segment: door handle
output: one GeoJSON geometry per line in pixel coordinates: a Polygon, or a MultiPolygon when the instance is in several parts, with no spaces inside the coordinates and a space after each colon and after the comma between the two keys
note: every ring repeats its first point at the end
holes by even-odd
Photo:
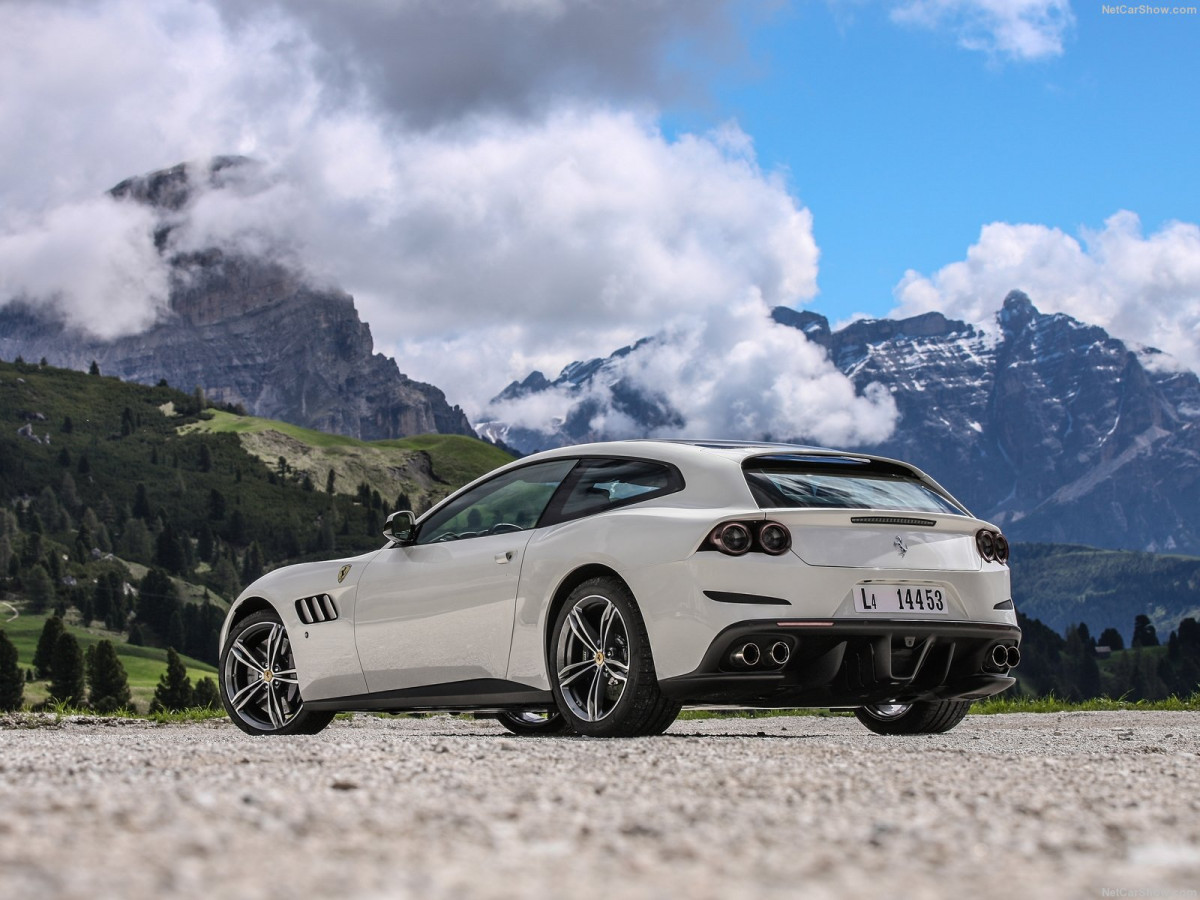
{"type": "Polygon", "coordinates": [[[497,564],[506,564],[513,558],[513,551],[506,551],[508,552],[496,554],[494,559],[497,564]]]}

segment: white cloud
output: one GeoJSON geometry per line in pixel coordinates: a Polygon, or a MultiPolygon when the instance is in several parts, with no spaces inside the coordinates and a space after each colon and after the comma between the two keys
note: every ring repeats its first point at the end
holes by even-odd
{"type": "Polygon", "coordinates": [[[155,220],[146,208],[104,197],[58,206],[39,219],[26,222],[22,231],[0,234],[0,297],[31,301],[65,313],[71,324],[102,337],[111,337],[147,329],[167,302],[168,270],[155,249],[152,236],[155,220]]]}
{"type": "Polygon", "coordinates": [[[996,223],[986,225],[964,261],[951,263],[929,277],[910,270],[894,291],[899,305],[894,314],[907,315],[936,310],[974,322],[986,322],[1010,289],[1022,289],[1042,311],[1066,313],[1087,322],[1101,325],[1120,338],[1155,346],[1177,357],[1194,370],[1200,370],[1200,227],[1193,223],[1171,222],[1146,237],[1136,214],[1124,210],[1111,216],[1100,230],[1083,230],[1080,240],[1057,229],[1041,225],[996,223]]]}
{"type": "Polygon", "coordinates": [[[1075,21],[1069,0],[900,0],[894,6],[891,14],[894,21],[934,30],[948,30],[954,33],[962,47],[1018,60],[1031,60],[1062,55],[1065,40],[1075,21]]]}
{"type": "Polygon", "coordinates": [[[857,396],[853,386],[833,365],[820,347],[806,340],[799,330],[774,323],[762,298],[751,290],[742,301],[709,311],[705,319],[683,321],[616,360],[581,393],[558,388],[491,405],[486,418],[511,425],[551,431],[571,409],[593,401],[599,411],[590,424],[595,432],[610,438],[645,436],[757,439],[797,439],[835,445],[867,445],[885,439],[894,429],[898,413],[891,396],[880,385],[870,385],[864,395],[857,396]],[[682,415],[685,425],[669,424],[648,430],[613,408],[613,386],[620,380],[682,415]]]}
{"type": "Polygon", "coordinates": [[[891,428],[887,403],[855,398],[853,389],[798,332],[781,330],[764,317],[771,304],[793,305],[815,296],[818,255],[810,216],[781,178],[759,168],[751,138],[731,123],[708,135],[664,136],[650,107],[612,102],[663,93],[662,48],[682,36],[710,40],[722,2],[583,3],[476,0],[452,7],[426,0],[348,6],[307,0],[235,9],[202,1],[155,4],[107,0],[90,4],[53,5],[15,2],[0,5],[0,263],[0,302],[18,296],[39,298],[102,336],[138,330],[161,310],[166,274],[149,241],[153,224],[143,210],[99,196],[102,189],[132,174],[223,153],[244,153],[262,162],[224,190],[199,189],[183,215],[172,216],[171,251],[214,246],[301,262],[315,279],[352,292],[382,351],[395,354],[406,374],[435,383],[475,415],[502,385],[536,367],[549,372],[665,329],[673,341],[660,355],[639,354],[635,376],[661,386],[700,429],[729,434],[743,428],[764,434],[776,421],[835,442],[891,428]],[[385,91],[406,63],[447,52],[430,35],[451,34],[455,59],[473,61],[462,81],[413,76],[385,91]]]}

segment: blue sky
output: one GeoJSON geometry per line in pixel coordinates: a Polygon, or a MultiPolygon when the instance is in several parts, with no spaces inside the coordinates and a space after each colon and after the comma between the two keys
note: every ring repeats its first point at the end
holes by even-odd
{"type": "Polygon", "coordinates": [[[1195,85],[1200,84],[1200,16],[1103,15],[1099,3],[1074,4],[1075,25],[1065,32],[1062,54],[1025,59],[963,48],[952,31],[924,29],[892,22],[881,4],[795,3],[766,15],[759,9],[739,15],[747,56],[738,64],[707,68],[710,95],[702,102],[673,106],[663,117],[667,132],[697,131],[729,118],[750,135],[765,169],[785,171],[791,192],[814,213],[814,233],[821,252],[818,298],[808,305],[838,320],[857,312],[882,317],[894,306],[892,290],[908,268],[927,273],[961,257],[989,221],[1041,223],[1077,236],[1082,228],[1099,229],[1110,215],[1122,209],[1136,212],[1151,233],[1170,220],[1196,221],[1200,197],[1195,147],[1200,146],[1200,118],[1195,85]]]}

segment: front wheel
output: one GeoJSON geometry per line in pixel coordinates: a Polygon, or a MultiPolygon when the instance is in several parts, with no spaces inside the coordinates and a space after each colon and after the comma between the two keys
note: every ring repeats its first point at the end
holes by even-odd
{"type": "Polygon", "coordinates": [[[496,715],[496,720],[511,733],[520,736],[553,736],[571,734],[572,730],[569,722],[556,710],[523,710],[514,712],[505,711],[496,715]]]}
{"type": "Polygon", "coordinates": [[[248,616],[233,628],[222,651],[220,662],[220,691],[223,704],[233,723],[251,735],[315,734],[327,726],[334,716],[334,712],[319,712],[306,709],[300,695],[298,674],[286,629],[274,610],[264,610],[248,616]]]}
{"type": "Polygon", "coordinates": [[[895,735],[908,735],[942,733],[954,728],[966,716],[972,701],[941,700],[937,701],[917,701],[909,703],[886,702],[861,707],[855,710],[855,717],[869,729],[878,734],[895,735]]]}
{"type": "Polygon", "coordinates": [[[618,578],[600,577],[582,583],[570,594],[555,620],[549,646],[552,688],[558,708],[573,730],[584,736],[606,737],[660,734],[673,722],[681,707],[664,696],[659,688],[645,625],[631,592],[618,578]]]}

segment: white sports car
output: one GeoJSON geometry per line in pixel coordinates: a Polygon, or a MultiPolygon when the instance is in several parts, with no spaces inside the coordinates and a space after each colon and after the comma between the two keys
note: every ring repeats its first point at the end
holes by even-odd
{"type": "Polygon", "coordinates": [[[1021,635],[1009,590],[1008,543],[995,527],[973,517],[935,481],[909,465],[883,458],[793,445],[723,442],[625,441],[559,448],[518,460],[470,483],[418,519],[404,511],[389,516],[384,548],[355,558],[283,567],[255,581],[233,603],[221,633],[220,688],[232,721],[251,734],[315,733],[339,711],[460,710],[494,715],[510,730],[523,734],[646,735],[665,731],[684,705],[751,708],[850,707],[869,729],[890,735],[945,731],[960,722],[972,701],[1012,686],[1021,635]]]}

